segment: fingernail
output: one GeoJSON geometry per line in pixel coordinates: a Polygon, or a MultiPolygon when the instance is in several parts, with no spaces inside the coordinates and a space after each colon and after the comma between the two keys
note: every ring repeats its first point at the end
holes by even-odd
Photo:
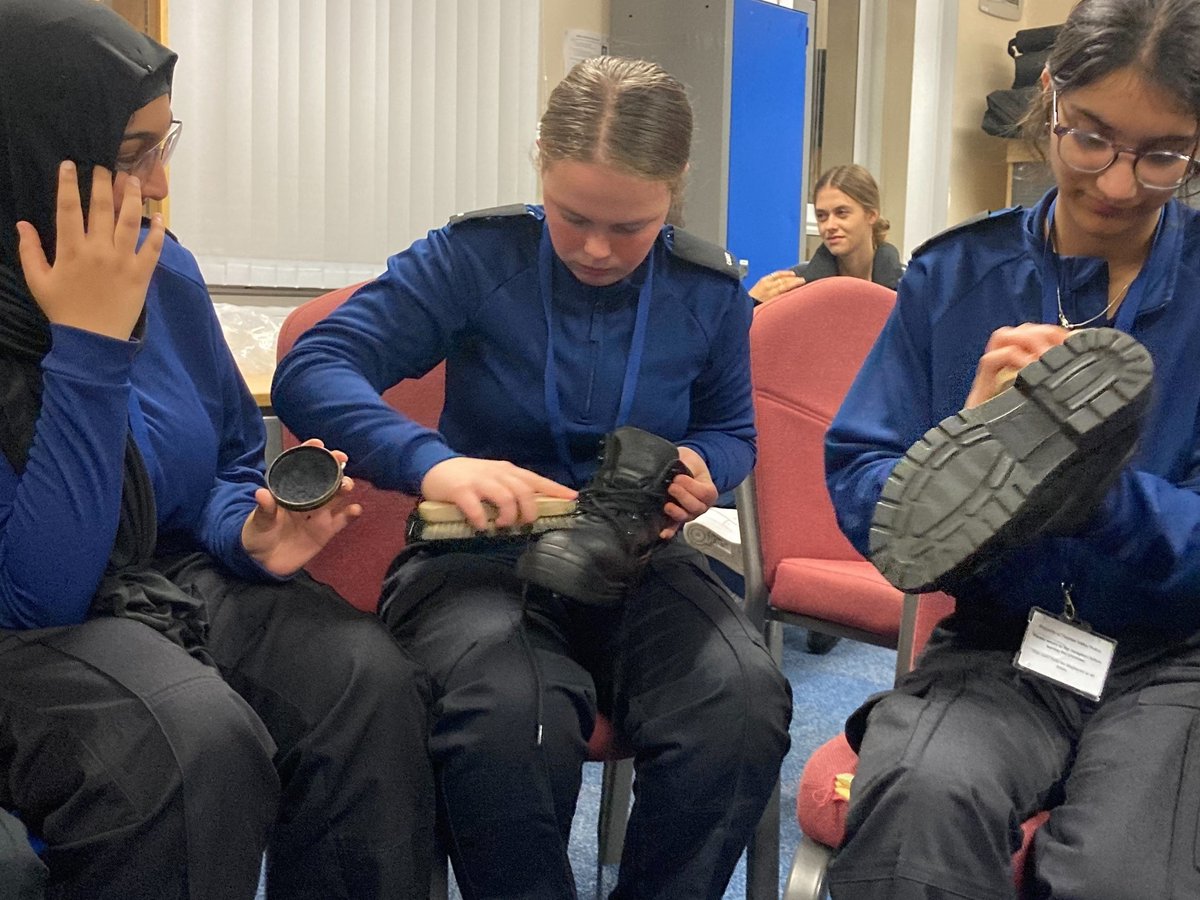
{"type": "Polygon", "coordinates": [[[134,187],[140,189],[140,181],[137,176],[133,175],[129,175],[129,184],[134,187]]]}
{"type": "Polygon", "coordinates": [[[75,165],[72,161],[68,160],[64,160],[61,165],[61,170],[65,172],[71,172],[75,170],[75,165]]]}

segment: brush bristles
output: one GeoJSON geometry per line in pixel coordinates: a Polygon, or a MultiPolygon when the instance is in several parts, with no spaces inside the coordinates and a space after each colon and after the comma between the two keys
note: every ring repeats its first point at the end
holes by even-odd
{"type": "Polygon", "coordinates": [[[484,506],[489,518],[488,527],[481,531],[474,528],[455,504],[449,502],[424,500],[417,505],[409,519],[407,538],[414,541],[525,538],[547,531],[571,527],[574,523],[577,501],[537,496],[538,517],[532,522],[511,526],[497,527],[494,521],[498,514],[496,507],[485,501],[484,506]]]}
{"type": "MultiPolygon", "coordinates": [[[[452,523],[466,521],[462,512],[453,502],[423,500],[416,506],[415,514],[426,523],[452,523]]],[[[576,501],[542,496],[538,495],[534,498],[538,517],[564,516],[576,511],[576,501]]],[[[485,500],[482,505],[489,519],[495,519],[499,513],[498,508],[485,500]]]]}
{"type": "Polygon", "coordinates": [[[516,526],[498,527],[491,521],[486,531],[478,531],[467,521],[445,522],[421,522],[414,531],[413,538],[417,540],[441,540],[468,539],[482,537],[504,538],[509,537],[524,537],[548,531],[572,527],[576,517],[572,514],[540,517],[531,523],[526,523],[516,526]]]}

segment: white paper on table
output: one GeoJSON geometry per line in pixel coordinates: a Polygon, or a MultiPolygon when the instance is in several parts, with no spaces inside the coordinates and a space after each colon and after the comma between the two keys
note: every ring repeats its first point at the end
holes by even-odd
{"type": "Polygon", "coordinates": [[[736,509],[713,507],[694,520],[697,524],[705,527],[721,538],[733,544],[740,545],[741,539],[739,526],[738,513],[736,509]]]}

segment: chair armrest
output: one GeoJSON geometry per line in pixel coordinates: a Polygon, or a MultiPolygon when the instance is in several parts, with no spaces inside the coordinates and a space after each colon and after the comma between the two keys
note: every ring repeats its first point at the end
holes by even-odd
{"type": "Polygon", "coordinates": [[[920,600],[920,596],[912,593],[905,593],[903,597],[901,617],[898,635],[896,667],[896,676],[897,680],[912,669],[915,662],[916,650],[915,646],[916,640],[915,633],[918,607],[920,600]]]}
{"type": "Polygon", "coordinates": [[[762,558],[762,549],[758,519],[757,500],[754,472],[751,473],[735,490],[735,501],[738,511],[738,520],[743,552],[743,574],[745,582],[744,609],[751,622],[761,631],[765,632],[767,622],[768,592],[765,582],[762,558]]]}

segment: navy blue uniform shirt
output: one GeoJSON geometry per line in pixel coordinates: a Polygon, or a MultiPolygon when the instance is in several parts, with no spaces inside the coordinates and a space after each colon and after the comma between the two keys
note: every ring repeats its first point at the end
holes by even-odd
{"type": "MultiPolygon", "coordinates": [[[[571,487],[581,487],[594,472],[600,439],[615,427],[646,263],[621,282],[603,288],[584,285],[554,256],[551,276],[555,356],[562,425],[570,458],[563,461],[553,439],[545,395],[547,324],[540,292],[539,248],[545,226],[542,208],[530,205],[513,214],[455,220],[389,259],[386,272],[302,336],[277,370],[272,396],[275,409],[293,432],[316,435],[349,454],[348,471],[382,487],[416,494],[426,471],[455,455],[508,460],[571,487]],[[424,428],[389,407],[378,395],[402,379],[420,377],[445,359],[446,401],[438,431],[424,428]]],[[[694,449],[706,460],[719,491],[736,486],[752,468],[755,456],[748,345],[751,302],[737,277],[688,260],[673,250],[676,234],[666,225],[652,247],[653,271],[645,344],[627,423],[694,449]]]]}
{"type": "MultiPolygon", "coordinates": [[[[1015,550],[955,590],[960,612],[996,608],[1023,619],[1032,605],[1057,613],[1063,609],[1062,582],[1070,584],[1080,617],[1108,634],[1150,630],[1182,635],[1200,628],[1200,300],[1200,213],[1172,199],[1163,209],[1149,256],[1117,313],[1114,325],[1146,345],[1156,366],[1153,398],[1137,452],[1087,527],[1068,538],[1047,537],[1015,550]]],[[[926,430],[963,407],[986,341],[996,328],[1028,322],[1055,323],[1057,291],[1069,321],[1083,321],[1104,309],[1108,299],[1108,266],[1101,260],[1077,257],[1058,259],[1047,249],[1043,223],[1056,195],[1052,190],[1035,208],[1006,211],[947,233],[917,250],[899,286],[896,306],[826,436],[828,481],[840,525],[860,552],[866,552],[874,505],[894,464],[926,430]]]]}

